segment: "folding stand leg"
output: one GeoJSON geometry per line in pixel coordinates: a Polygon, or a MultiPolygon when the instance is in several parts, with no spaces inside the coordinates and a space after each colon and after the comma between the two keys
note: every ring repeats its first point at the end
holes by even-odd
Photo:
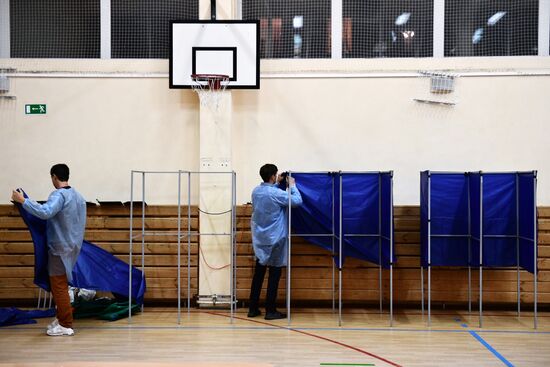
{"type": "Polygon", "coordinates": [[[50,297],[51,297],[51,292],[45,292],[43,300],[42,308],[44,308],[45,310],[46,306],[47,298],[50,297]]]}
{"type": "Polygon", "coordinates": [[[131,312],[132,306],[132,275],[133,253],[133,213],[134,205],[133,207],[134,202],[133,198],[134,188],[134,171],[131,171],[130,197],[130,216],[129,239],[129,257],[128,266],[129,270],[128,271],[129,275],[128,284],[128,323],[130,324],[132,321],[132,316],[131,312]]]}
{"type": "Polygon", "coordinates": [[[517,316],[520,317],[521,315],[521,294],[520,277],[521,277],[520,273],[519,264],[517,267],[517,316]]]}
{"type": "Polygon", "coordinates": [[[332,177],[331,184],[332,182],[332,206],[331,210],[332,220],[332,273],[332,308],[333,314],[335,311],[335,255],[335,217],[334,219],[335,213],[335,197],[334,180],[334,176],[330,176],[332,177]]]}
{"type": "Polygon", "coordinates": [[[429,263],[428,266],[428,326],[431,326],[431,267],[429,263]]]}
{"type": "Polygon", "coordinates": [[[343,182],[342,173],[339,176],[339,262],[338,269],[339,273],[338,292],[339,309],[338,324],[340,327],[342,324],[342,267],[343,245],[343,240],[344,236],[343,229],[343,182]]]}
{"type": "Polygon", "coordinates": [[[480,177],[480,222],[479,227],[480,231],[479,236],[480,245],[479,264],[479,326],[481,329],[483,320],[482,319],[483,289],[482,284],[483,286],[483,277],[482,273],[483,261],[483,215],[483,174],[480,177]]]}
{"type": "MultiPolygon", "coordinates": [[[[288,193],[288,221],[287,226],[288,224],[288,250],[287,257],[288,255],[287,270],[287,290],[286,294],[287,298],[287,323],[290,327],[291,319],[290,305],[291,299],[291,249],[292,243],[291,238],[292,240],[291,231],[291,217],[292,209],[291,200],[290,185],[287,189],[288,193]]],[[[289,178],[293,175],[289,172],[289,178]]]]}
{"type": "Polygon", "coordinates": [[[389,299],[390,305],[389,304],[390,310],[390,327],[394,326],[393,325],[393,244],[394,240],[393,233],[393,219],[394,215],[393,206],[394,205],[393,198],[393,173],[392,171],[390,182],[390,193],[391,197],[390,204],[390,239],[389,243],[390,249],[390,295],[389,299]]]}
{"type": "Polygon", "coordinates": [[[483,324],[482,315],[482,300],[483,296],[482,289],[482,282],[483,284],[482,277],[482,266],[480,266],[479,269],[479,326],[481,329],[483,324]]]}
{"type": "Polygon", "coordinates": [[[468,269],[468,309],[469,315],[471,312],[471,308],[472,304],[471,297],[471,266],[469,266],[468,269]]]}
{"type": "Polygon", "coordinates": [[[342,270],[340,266],[339,271],[339,275],[338,294],[338,301],[339,305],[338,310],[339,308],[338,322],[338,326],[342,326],[342,270]]]}
{"type": "Polygon", "coordinates": [[[178,201],[177,208],[177,294],[178,292],[177,301],[177,324],[180,325],[181,323],[181,171],[178,171],[178,178],[177,197],[178,201]]]}
{"type": "Polygon", "coordinates": [[[379,312],[382,313],[383,309],[383,300],[382,283],[382,267],[383,266],[379,265],[379,312]]]}
{"type": "MultiPolygon", "coordinates": [[[[142,274],[141,273],[142,284],[145,277],[145,210],[146,212],[145,203],[145,193],[146,189],[145,172],[142,172],[142,209],[141,222],[142,226],[141,243],[141,268],[142,274]]],[[[144,313],[144,302],[142,302],[141,307],[141,312],[144,313]]],[[[133,226],[133,223],[130,224],[133,226]]]]}
{"type": "Polygon", "coordinates": [[[382,313],[383,307],[382,279],[382,245],[381,241],[382,229],[382,208],[381,185],[381,176],[382,175],[378,174],[378,246],[378,250],[379,259],[378,257],[379,269],[379,312],[382,313]]]}
{"type": "Polygon", "coordinates": [[[390,327],[394,326],[393,325],[393,265],[391,262],[390,267],[390,306],[389,304],[390,310],[390,327]]]}
{"type": "Polygon", "coordinates": [[[520,276],[520,252],[519,245],[520,247],[519,235],[520,237],[519,228],[519,175],[520,174],[516,173],[515,178],[516,203],[516,263],[517,285],[517,316],[520,317],[521,309],[521,297],[520,276]]]}
{"type": "Polygon", "coordinates": [[[535,170],[533,174],[534,178],[533,183],[534,187],[533,192],[534,219],[533,240],[533,250],[534,266],[533,270],[534,282],[534,329],[537,329],[538,323],[537,307],[538,301],[537,277],[538,271],[537,272],[538,260],[537,262],[538,254],[537,247],[538,243],[537,238],[538,238],[537,229],[537,174],[535,170]]]}
{"type": "Polygon", "coordinates": [[[191,174],[189,171],[187,174],[187,192],[188,190],[187,199],[188,200],[187,207],[187,312],[188,320],[190,317],[190,312],[191,290],[191,260],[190,262],[191,256],[191,174]]]}
{"type": "Polygon", "coordinates": [[[39,287],[39,292],[38,297],[37,308],[40,308],[40,304],[42,295],[42,288],[39,287]]]}
{"type": "Polygon", "coordinates": [[[472,256],[471,243],[472,237],[471,220],[472,222],[471,215],[471,199],[470,184],[470,180],[471,176],[468,175],[467,185],[468,191],[467,189],[468,198],[467,196],[468,202],[468,312],[471,316],[472,300],[471,293],[472,287],[471,280],[472,268],[471,270],[472,256]]]}
{"type": "MultiPolygon", "coordinates": [[[[332,308],[333,314],[335,311],[335,271],[334,256],[332,258],[332,308]]],[[[334,254],[334,250],[333,253],[334,254]]]]}
{"type": "Polygon", "coordinates": [[[424,273],[424,267],[421,267],[421,307],[422,315],[424,318],[425,310],[425,300],[424,273]]]}

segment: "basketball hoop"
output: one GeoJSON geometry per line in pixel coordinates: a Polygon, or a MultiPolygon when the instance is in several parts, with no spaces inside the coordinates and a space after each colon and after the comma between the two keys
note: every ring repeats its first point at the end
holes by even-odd
{"type": "Polygon", "coordinates": [[[220,74],[192,74],[191,77],[193,81],[192,88],[199,96],[201,106],[206,106],[217,110],[222,93],[226,88],[229,83],[229,76],[220,74]]]}

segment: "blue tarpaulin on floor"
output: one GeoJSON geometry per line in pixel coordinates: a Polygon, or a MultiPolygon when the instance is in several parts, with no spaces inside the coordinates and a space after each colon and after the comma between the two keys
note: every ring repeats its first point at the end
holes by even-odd
{"type": "Polygon", "coordinates": [[[536,239],[536,205],[535,200],[536,172],[488,173],[484,172],[444,173],[426,171],[421,173],[421,266],[468,266],[505,267],[518,265],[530,272],[534,272],[536,253],[535,243],[536,239]],[[480,263],[480,246],[482,250],[480,263]],[[428,247],[431,251],[428,257],[428,247]]]}
{"type": "Polygon", "coordinates": [[[291,209],[291,224],[293,235],[299,235],[310,242],[335,253],[335,260],[338,265],[339,254],[340,220],[343,235],[342,252],[342,263],[346,256],[368,261],[386,267],[390,266],[390,248],[393,228],[392,203],[392,172],[384,172],[345,173],[337,172],[315,173],[293,173],[292,175],[302,196],[303,204],[299,207],[291,209]]]}
{"type": "Polygon", "coordinates": [[[55,309],[51,308],[46,310],[22,310],[15,308],[12,307],[8,308],[0,308],[0,326],[8,326],[26,324],[32,324],[36,323],[35,318],[39,318],[50,317],[55,316],[55,309]]]}
{"type": "MultiPolygon", "coordinates": [[[[83,241],[81,251],[72,273],[74,279],[69,285],[79,288],[111,292],[116,295],[128,298],[129,292],[128,282],[129,278],[129,268],[128,264],[90,242],[83,241]]],[[[50,291],[48,268],[46,221],[36,217],[26,211],[18,204],[18,208],[21,216],[28,227],[34,244],[35,256],[35,269],[34,283],[45,291],[50,291]]],[[[142,304],[146,286],[146,281],[142,271],[132,266],[132,298],[137,304],[142,304]]]]}

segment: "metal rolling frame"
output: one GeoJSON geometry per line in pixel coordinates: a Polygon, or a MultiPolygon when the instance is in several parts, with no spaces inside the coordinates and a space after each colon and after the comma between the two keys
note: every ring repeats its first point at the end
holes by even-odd
{"type": "Polygon", "coordinates": [[[231,171],[231,184],[232,188],[231,193],[231,206],[232,210],[231,217],[231,249],[230,272],[230,322],[233,323],[234,321],[234,317],[236,301],[236,175],[234,171],[231,171]]]}
{"type": "Polygon", "coordinates": [[[519,239],[523,239],[534,242],[534,252],[533,256],[534,260],[534,329],[538,328],[537,327],[537,257],[537,206],[536,195],[537,171],[513,171],[511,172],[480,172],[480,264],[479,266],[480,270],[479,283],[480,281],[479,296],[479,327],[482,328],[482,293],[482,268],[483,260],[482,256],[483,250],[483,238],[517,238],[516,243],[517,295],[517,313],[520,317],[521,305],[520,273],[519,264],[519,239]],[[494,175],[497,174],[516,174],[516,235],[483,235],[483,175],[494,175]],[[519,235],[519,174],[533,174],[534,178],[534,199],[533,203],[534,211],[534,227],[533,231],[534,239],[525,238],[519,235]]]}
{"type": "Polygon", "coordinates": [[[471,282],[472,276],[471,261],[472,257],[471,244],[472,235],[471,230],[471,197],[470,180],[468,175],[467,185],[468,205],[468,311],[471,315],[471,308],[472,304],[471,295],[471,282]]]}
{"type": "MultiPolygon", "coordinates": [[[[234,323],[235,304],[236,290],[235,292],[236,282],[234,280],[236,276],[236,238],[235,234],[236,228],[236,175],[235,171],[182,171],[188,173],[188,228],[189,232],[185,235],[188,239],[188,259],[190,258],[190,237],[195,236],[229,236],[231,245],[230,264],[230,323],[234,323]],[[190,177],[194,174],[200,175],[203,174],[231,174],[231,209],[227,212],[231,213],[230,233],[201,233],[200,230],[192,233],[190,230],[191,215],[190,214],[191,198],[190,194],[191,190],[191,184],[190,177]]],[[[190,312],[190,261],[188,260],[188,298],[187,307],[188,315],[190,312]]],[[[210,213],[204,213],[202,214],[211,215],[210,213]]]]}
{"type": "Polygon", "coordinates": [[[480,235],[479,242],[479,252],[480,250],[479,259],[479,327],[482,328],[482,309],[483,299],[482,301],[483,291],[482,287],[483,279],[482,272],[483,268],[482,263],[483,265],[483,236],[484,238],[483,231],[483,175],[484,174],[480,173],[480,224],[479,226],[480,230],[479,237],[480,235]]]}
{"type": "MultiPolygon", "coordinates": [[[[289,243],[288,250],[287,281],[287,322],[289,326],[291,321],[290,313],[291,315],[290,306],[290,299],[291,289],[290,285],[291,281],[291,268],[290,264],[291,258],[291,237],[301,237],[305,236],[310,237],[332,237],[332,253],[334,256],[334,238],[336,237],[334,231],[334,177],[332,181],[333,190],[332,191],[333,198],[332,205],[332,233],[326,234],[292,234],[291,229],[291,198],[289,194],[289,201],[288,208],[289,206],[288,227],[288,239],[289,243]]],[[[335,270],[334,261],[332,261],[332,307],[334,311],[335,305],[335,299],[334,295],[335,289],[334,285],[335,277],[335,270]]],[[[309,173],[320,173],[324,174],[329,172],[306,172],[309,173]]],[[[292,177],[292,171],[289,171],[289,176],[292,177]]]]}
{"type": "Polygon", "coordinates": [[[331,189],[332,197],[332,206],[331,210],[332,224],[332,262],[331,260],[332,266],[332,293],[331,291],[332,297],[332,310],[334,314],[335,308],[335,263],[334,259],[335,249],[335,231],[334,212],[335,208],[334,193],[334,177],[332,177],[332,191],[331,189]]]}
{"type": "MultiPolygon", "coordinates": [[[[190,288],[191,278],[191,265],[189,260],[191,257],[191,235],[189,235],[187,237],[187,269],[187,311],[188,317],[190,316],[191,286],[190,288]]],[[[191,232],[191,207],[190,203],[191,193],[191,175],[189,174],[187,175],[188,181],[187,179],[188,185],[188,199],[189,197],[187,208],[187,230],[188,234],[192,233],[191,232]]]]}
{"type": "MultiPolygon", "coordinates": [[[[378,234],[342,234],[342,226],[340,230],[340,236],[343,242],[343,237],[378,237],[379,255],[379,308],[381,313],[383,309],[382,274],[382,256],[381,239],[383,238],[389,240],[390,244],[390,324],[391,327],[393,324],[393,278],[392,280],[393,272],[393,200],[393,171],[367,171],[363,172],[353,171],[340,171],[340,189],[341,193],[340,202],[340,209],[343,209],[343,193],[342,176],[345,174],[378,174],[378,203],[378,234]],[[390,174],[391,186],[391,191],[390,195],[391,199],[391,207],[390,212],[391,218],[390,231],[390,238],[382,235],[381,224],[382,226],[382,216],[381,203],[382,199],[381,184],[381,174],[390,174]]],[[[339,292],[340,296],[339,307],[339,326],[341,326],[341,287],[339,284],[339,292]]],[[[340,213],[340,222],[342,222],[342,210],[340,213]]],[[[339,268],[341,272],[342,265],[340,260],[339,268]]],[[[340,254],[342,253],[342,249],[340,247],[340,254]]]]}
{"type": "Polygon", "coordinates": [[[538,323],[537,305],[538,301],[537,277],[538,271],[537,267],[538,265],[538,243],[537,220],[537,171],[533,171],[534,178],[533,182],[534,188],[534,193],[533,191],[534,199],[533,205],[534,209],[534,225],[533,233],[534,253],[534,267],[533,271],[534,277],[534,329],[537,329],[538,323]]]}
{"type": "MultiPolygon", "coordinates": [[[[142,173],[142,226],[141,249],[141,260],[142,280],[145,276],[144,261],[145,256],[144,252],[145,242],[145,186],[145,173],[142,173]]],[[[142,303],[141,308],[142,313],[144,309],[144,303],[142,303]]],[[[133,222],[131,222],[130,225],[133,226],[133,222]]],[[[131,297],[131,294],[129,294],[129,297],[131,297]]],[[[179,299],[179,295],[178,293],[178,297],[179,299]]],[[[131,313],[131,308],[130,311],[131,313]]]]}
{"type": "Polygon", "coordinates": [[[394,238],[393,234],[394,230],[394,215],[393,188],[393,170],[390,174],[390,199],[391,197],[390,204],[390,306],[389,304],[390,310],[390,327],[393,327],[393,256],[394,238]]]}
{"type": "MultiPolygon", "coordinates": [[[[422,259],[420,259],[420,306],[422,310],[422,319],[424,319],[424,267],[422,264],[422,259]]],[[[422,171],[420,174],[420,188],[421,186],[420,195],[420,203],[423,203],[422,199],[422,171]]],[[[426,171],[426,175],[428,176],[428,184],[430,181],[430,171],[426,171]]],[[[430,240],[430,228],[428,224],[428,243],[430,240]]],[[[422,258],[422,247],[420,250],[421,254],[420,255],[422,258]]],[[[422,217],[422,209],[420,212],[420,216],[422,217]]],[[[429,188],[428,187],[428,196],[430,192],[429,188]]],[[[422,227],[422,220],[420,226],[422,227]]]]}
{"type": "Polygon", "coordinates": [[[129,289],[129,293],[128,299],[129,303],[128,312],[128,323],[131,323],[132,295],[132,272],[133,250],[133,196],[134,192],[133,188],[134,184],[133,185],[134,179],[134,171],[131,171],[131,183],[130,188],[131,186],[130,197],[130,217],[129,240],[129,260],[128,264],[129,268],[129,284],[128,282],[129,289]]]}
{"type": "Polygon", "coordinates": [[[517,286],[517,316],[520,317],[521,311],[521,298],[520,275],[520,267],[519,263],[520,255],[520,246],[519,242],[520,238],[519,237],[520,233],[519,228],[519,174],[520,173],[516,172],[515,177],[515,189],[516,193],[515,197],[516,201],[516,237],[515,235],[516,241],[516,264],[517,286]]]}
{"type": "Polygon", "coordinates": [[[428,172],[428,326],[431,326],[431,174],[432,173],[428,172]]]}
{"type": "Polygon", "coordinates": [[[382,234],[382,227],[381,229],[382,221],[382,204],[381,181],[381,176],[382,175],[378,174],[378,249],[379,271],[379,310],[381,314],[383,307],[383,303],[382,280],[382,250],[381,246],[382,234]]]}
{"type": "MultiPolygon", "coordinates": [[[[467,182],[468,206],[468,235],[431,235],[431,178],[432,174],[461,174],[468,175],[468,172],[437,171],[427,171],[428,179],[428,259],[428,317],[428,326],[431,326],[431,237],[440,238],[468,238],[468,308],[471,313],[471,242],[472,234],[471,236],[470,191],[469,179],[467,182]]],[[[421,265],[422,313],[424,315],[424,293],[423,268],[421,265]]]]}
{"type": "Polygon", "coordinates": [[[134,185],[134,173],[141,173],[142,177],[142,234],[135,237],[141,237],[142,251],[142,277],[145,277],[144,260],[145,255],[144,251],[145,239],[146,235],[161,236],[173,233],[158,231],[147,234],[145,230],[145,174],[178,174],[178,228],[177,232],[178,242],[178,264],[177,268],[178,278],[178,300],[177,323],[181,324],[181,283],[180,279],[181,271],[181,237],[187,237],[188,248],[187,269],[187,311],[190,315],[190,260],[191,255],[190,251],[191,245],[190,241],[192,236],[230,236],[231,240],[230,281],[230,302],[231,306],[230,317],[230,322],[233,323],[234,317],[234,302],[236,281],[235,280],[236,268],[236,253],[235,235],[236,217],[236,193],[235,189],[236,181],[236,175],[234,171],[213,171],[209,172],[193,171],[143,171],[131,170],[130,214],[129,278],[129,297],[128,322],[131,323],[132,294],[132,273],[133,243],[134,237],[133,233],[134,185]],[[190,227],[191,219],[191,174],[231,174],[231,228],[230,233],[200,233],[200,231],[192,232],[190,227]],[[187,174],[188,178],[188,201],[187,210],[188,226],[186,235],[181,235],[181,174],[187,174]]]}
{"type": "Polygon", "coordinates": [[[343,238],[343,218],[342,220],[343,212],[343,207],[342,203],[343,195],[343,187],[342,172],[339,172],[339,234],[339,248],[338,271],[338,326],[341,326],[342,322],[342,260],[343,238]]]}
{"type": "MultiPolygon", "coordinates": [[[[287,270],[287,283],[286,296],[287,318],[287,322],[290,327],[291,321],[291,311],[290,307],[291,295],[291,248],[292,244],[291,227],[291,190],[290,185],[287,185],[288,197],[288,237],[287,270]]],[[[288,177],[292,177],[292,173],[290,170],[288,173],[288,177]]]]}
{"type": "MultiPolygon", "coordinates": [[[[180,294],[181,286],[181,235],[180,237],[181,229],[181,171],[178,171],[178,210],[177,222],[178,220],[177,227],[178,234],[177,243],[177,280],[178,298],[177,305],[178,309],[177,316],[177,320],[178,326],[181,322],[181,292],[180,294]]],[[[189,257],[187,262],[189,263],[189,257]]]]}

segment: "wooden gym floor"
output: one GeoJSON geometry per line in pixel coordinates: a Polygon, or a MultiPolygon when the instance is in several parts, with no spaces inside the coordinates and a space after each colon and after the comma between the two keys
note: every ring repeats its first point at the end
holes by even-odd
{"type": "Polygon", "coordinates": [[[489,311],[484,313],[484,328],[479,330],[477,314],[458,311],[432,311],[432,328],[427,327],[426,320],[418,310],[399,310],[395,317],[393,329],[389,327],[387,314],[379,314],[378,310],[345,310],[342,328],[337,327],[337,316],[329,309],[305,309],[293,310],[292,326],[288,326],[286,320],[266,321],[261,317],[248,319],[244,310],[239,310],[232,325],[227,311],[191,310],[190,315],[183,309],[181,326],[177,326],[177,315],[174,308],[147,308],[144,313],[133,317],[131,326],[127,319],[114,322],[87,319],[75,321],[75,337],[47,337],[44,330],[51,319],[39,319],[37,324],[0,328],[0,366],[134,366],[266,367],[273,366],[550,366],[550,313],[539,313],[539,328],[534,330],[531,312],[524,312],[519,319],[513,312],[489,311]]]}

